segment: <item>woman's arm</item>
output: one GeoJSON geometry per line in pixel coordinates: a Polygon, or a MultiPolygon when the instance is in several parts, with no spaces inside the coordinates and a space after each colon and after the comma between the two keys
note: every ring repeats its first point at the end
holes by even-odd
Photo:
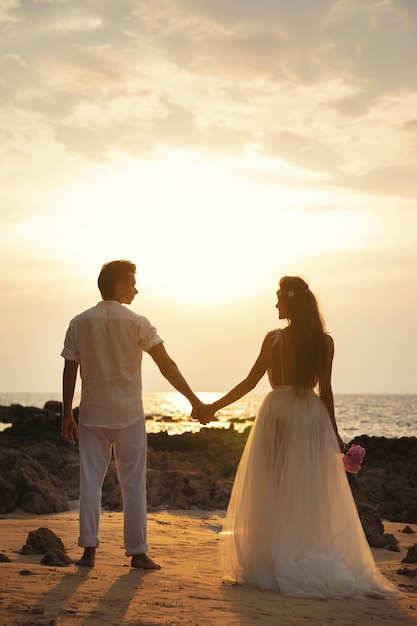
{"type": "Polygon", "coordinates": [[[334,405],[334,400],[331,382],[332,367],[334,354],[334,343],[332,338],[328,335],[326,335],[326,359],[325,366],[319,377],[319,395],[326,407],[331,422],[339,444],[339,447],[342,453],[344,452],[344,443],[339,434],[335,416],[334,405]]]}
{"type": "Polygon", "coordinates": [[[221,398],[209,405],[197,409],[193,415],[205,423],[211,417],[219,410],[243,397],[255,387],[272,363],[273,345],[276,331],[271,331],[264,339],[259,355],[246,378],[239,383],[221,398]]]}

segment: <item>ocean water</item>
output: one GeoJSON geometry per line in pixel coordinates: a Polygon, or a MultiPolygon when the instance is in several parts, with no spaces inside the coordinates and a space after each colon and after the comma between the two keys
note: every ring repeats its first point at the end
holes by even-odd
{"type": "MultiPolygon", "coordinates": [[[[394,438],[405,436],[417,436],[417,395],[377,395],[335,394],[335,410],[340,434],[346,443],[358,435],[380,436],[394,438]]],[[[152,433],[164,431],[171,435],[187,432],[196,432],[203,428],[199,423],[190,419],[188,401],[178,392],[164,392],[162,393],[145,393],[143,397],[147,432],[152,433]]],[[[239,401],[216,413],[216,421],[209,424],[208,428],[227,428],[232,425],[239,433],[252,424],[265,393],[250,393],[239,401]]],[[[18,404],[42,408],[48,400],[61,400],[61,393],[8,393],[0,394],[0,406],[8,406],[18,404]]],[[[211,402],[220,397],[223,393],[201,392],[197,394],[203,402],[211,402]]],[[[74,406],[78,406],[79,396],[75,396],[74,406]]],[[[0,431],[8,426],[0,422],[0,431]]]]}

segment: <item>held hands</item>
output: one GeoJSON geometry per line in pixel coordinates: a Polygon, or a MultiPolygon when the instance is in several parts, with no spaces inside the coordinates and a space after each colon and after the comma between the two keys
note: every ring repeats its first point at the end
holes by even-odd
{"type": "Polygon", "coordinates": [[[214,414],[215,412],[210,404],[201,404],[193,408],[191,416],[196,419],[200,421],[201,424],[206,424],[214,418],[214,414]]]}

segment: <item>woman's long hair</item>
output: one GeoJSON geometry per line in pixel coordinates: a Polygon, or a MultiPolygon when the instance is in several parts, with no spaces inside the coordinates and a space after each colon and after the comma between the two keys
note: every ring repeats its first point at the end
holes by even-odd
{"type": "Polygon", "coordinates": [[[290,348],[294,354],[295,372],[297,387],[306,387],[317,383],[320,374],[323,370],[326,359],[325,326],[324,320],[320,312],[316,297],[310,290],[308,284],[299,276],[286,276],[280,279],[280,294],[284,301],[291,330],[287,335],[290,348]]]}

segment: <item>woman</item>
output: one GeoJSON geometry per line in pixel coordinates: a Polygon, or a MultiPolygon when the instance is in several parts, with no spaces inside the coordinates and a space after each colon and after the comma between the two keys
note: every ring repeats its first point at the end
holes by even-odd
{"type": "Polygon", "coordinates": [[[251,431],[237,471],[222,534],[221,553],[225,579],[266,589],[276,589],[288,596],[311,597],[349,597],[372,596],[392,597],[399,594],[394,586],[377,570],[358,515],[343,465],[344,444],[338,432],[334,411],[331,375],[334,347],[332,338],[326,333],[315,296],[302,278],[286,276],[281,278],[277,304],[279,318],[289,321],[286,328],[269,332],[265,338],[259,355],[247,377],[223,397],[212,404],[195,410],[194,415],[205,423],[220,409],[237,400],[254,388],[267,370],[272,389],[265,397],[251,431]]]}

